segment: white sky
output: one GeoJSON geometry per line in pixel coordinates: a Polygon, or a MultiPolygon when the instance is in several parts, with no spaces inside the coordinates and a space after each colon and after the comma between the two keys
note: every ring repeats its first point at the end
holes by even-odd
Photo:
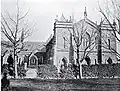
{"type": "MultiPolygon", "coordinates": [[[[72,15],[73,12],[74,16],[74,17],[76,21],[78,21],[84,17],[84,12],[85,6],[87,9],[87,14],[89,18],[90,19],[94,21],[94,22],[99,21],[100,21],[100,15],[98,7],[98,0],[19,0],[19,4],[22,8],[23,14],[26,10],[27,12],[30,8],[30,11],[28,17],[28,18],[30,22],[34,22],[36,23],[35,28],[35,32],[27,39],[30,41],[46,41],[49,36],[53,33],[53,24],[56,16],[57,14],[59,18],[63,12],[64,16],[68,18],[68,17],[72,15]]],[[[13,14],[16,6],[16,0],[1,0],[2,8],[2,12],[4,13],[6,11],[11,12],[9,13],[13,14]]],[[[102,1],[104,0],[100,0],[102,1]]],[[[3,35],[2,36],[3,38],[3,35]]]]}

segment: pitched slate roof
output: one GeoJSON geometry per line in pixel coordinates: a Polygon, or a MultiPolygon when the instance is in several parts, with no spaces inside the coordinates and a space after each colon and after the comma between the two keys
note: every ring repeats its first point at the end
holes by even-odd
{"type": "Polygon", "coordinates": [[[41,47],[42,45],[43,47],[44,42],[25,42],[24,45],[24,49],[28,51],[32,51],[36,49],[38,49],[38,51],[41,47]]]}
{"type": "Polygon", "coordinates": [[[53,37],[52,33],[44,44],[45,47],[52,39],[53,37]]]}
{"type": "MultiPolygon", "coordinates": [[[[20,54],[23,54],[21,55],[26,54],[30,53],[30,52],[35,50],[36,49],[39,51],[44,51],[46,49],[42,48],[41,50],[42,45],[43,47],[44,42],[24,42],[24,47],[23,51],[20,52],[20,54]]],[[[11,43],[8,41],[1,41],[1,54],[3,54],[7,49],[9,51],[13,49],[12,47],[13,47],[11,43]]]]}
{"type": "Polygon", "coordinates": [[[85,21],[89,24],[95,28],[97,28],[97,24],[87,18],[85,21]]]}

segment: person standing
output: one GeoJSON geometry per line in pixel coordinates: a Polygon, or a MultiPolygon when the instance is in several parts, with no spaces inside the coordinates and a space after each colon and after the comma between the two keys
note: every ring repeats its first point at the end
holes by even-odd
{"type": "Polygon", "coordinates": [[[15,76],[14,71],[14,61],[11,53],[7,60],[8,64],[8,69],[10,77],[11,76],[15,76]]]}
{"type": "Polygon", "coordinates": [[[9,91],[9,88],[10,82],[7,78],[7,73],[5,73],[4,72],[3,77],[1,80],[1,91],[9,91]]]}

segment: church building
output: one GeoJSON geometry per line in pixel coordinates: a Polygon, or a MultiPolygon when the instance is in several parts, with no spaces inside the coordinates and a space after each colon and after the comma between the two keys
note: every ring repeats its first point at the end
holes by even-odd
{"type": "MultiPolygon", "coordinates": [[[[90,60],[90,64],[106,64],[110,63],[107,61],[111,59],[112,63],[117,63],[117,59],[116,54],[113,50],[117,51],[116,50],[116,40],[113,34],[113,30],[105,19],[101,20],[100,24],[95,23],[88,18],[86,9],[85,8],[84,16],[85,17],[77,22],[74,22],[73,16],[68,19],[67,20],[63,14],[62,15],[58,20],[58,16],[55,20],[53,32],[54,32],[53,35],[51,35],[45,43],[32,43],[32,42],[24,44],[26,45],[26,46],[24,50],[18,54],[18,63],[21,63],[23,59],[25,64],[26,63],[27,63],[27,67],[30,68],[32,67],[33,68],[37,67],[42,64],[46,64],[55,65],[57,68],[59,73],[62,65],[67,66],[69,65],[67,64],[76,64],[77,54],[76,46],[79,45],[79,61],[81,61],[81,64],[87,64],[86,58],[90,60]]],[[[114,27],[116,27],[114,21],[113,26],[114,27]]],[[[6,58],[8,57],[3,57],[6,58]]],[[[3,59],[6,60],[8,59],[3,59]]]]}
{"type": "MultiPolygon", "coordinates": [[[[81,45],[79,50],[80,54],[80,59],[82,58],[85,52],[85,51],[87,52],[86,57],[90,58],[91,64],[106,64],[108,63],[107,60],[112,60],[113,63],[117,63],[116,53],[111,50],[112,49],[116,50],[116,40],[114,36],[113,35],[112,31],[113,31],[108,22],[104,19],[102,22],[102,19],[100,25],[96,24],[98,23],[95,23],[88,18],[87,15],[86,9],[85,8],[84,17],[84,18],[79,21],[74,23],[72,18],[70,16],[70,19],[66,19],[62,13],[62,17],[61,15],[60,19],[56,19],[54,25],[54,42],[55,40],[54,51],[53,61],[54,65],[58,68],[58,72],[62,64],[67,63],[67,65],[70,63],[77,63],[75,62],[76,58],[76,55],[74,45],[75,47],[75,42],[73,34],[73,27],[77,25],[77,26],[76,30],[74,27],[74,30],[79,32],[83,34],[82,39],[81,45]],[[89,42],[93,42],[93,45],[87,46],[89,42]],[[87,50],[86,49],[86,47],[88,47],[87,50]],[[82,27],[84,26],[85,28],[82,27]]],[[[83,59],[82,64],[86,64],[86,61],[84,60],[83,59]]],[[[115,27],[114,23],[113,26],[114,27],[115,27]]]]}

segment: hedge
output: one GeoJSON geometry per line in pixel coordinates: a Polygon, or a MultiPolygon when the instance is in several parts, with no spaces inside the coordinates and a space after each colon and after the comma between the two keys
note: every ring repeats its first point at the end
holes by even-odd
{"type": "Polygon", "coordinates": [[[86,65],[82,65],[82,76],[85,77],[103,77],[101,78],[106,77],[120,77],[120,63],[116,63],[118,64],[108,64],[94,65],[89,65],[91,66],[86,65]]]}

